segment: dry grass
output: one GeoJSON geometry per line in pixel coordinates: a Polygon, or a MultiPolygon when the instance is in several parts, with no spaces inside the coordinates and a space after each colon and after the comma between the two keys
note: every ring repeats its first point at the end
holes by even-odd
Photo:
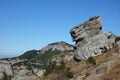
{"type": "Polygon", "coordinates": [[[116,49],[114,48],[112,49],[111,49],[105,53],[102,54],[95,57],[97,64],[100,64],[109,60],[113,57],[112,54],[113,53],[114,53],[116,49]]]}
{"type": "MultiPolygon", "coordinates": [[[[70,67],[72,72],[74,73],[74,77],[73,80],[83,80],[90,75],[91,75],[91,74],[94,70],[96,74],[95,75],[95,76],[100,73],[103,72],[104,75],[98,77],[94,77],[91,79],[88,80],[120,80],[120,53],[119,55],[117,54],[116,53],[116,48],[112,48],[114,49],[111,49],[105,53],[102,54],[98,56],[94,57],[96,61],[97,64],[95,65],[93,65],[89,63],[85,60],[78,62],[73,61],[75,60],[71,60],[71,61],[66,63],[66,67],[70,67]],[[107,65],[105,67],[101,65],[107,65]],[[101,69],[100,65],[101,66],[103,67],[101,69]]],[[[66,78],[59,74],[59,77],[57,73],[61,73],[59,72],[55,72],[48,75],[48,76],[37,79],[38,80],[70,80],[66,78]]],[[[54,58],[59,56],[63,57],[65,54],[64,55],[62,54],[52,57],[54,58]]]]}
{"type": "Polygon", "coordinates": [[[103,78],[101,79],[104,80],[120,80],[120,63],[118,64],[114,64],[114,67],[110,69],[109,73],[105,74],[103,78]]]}

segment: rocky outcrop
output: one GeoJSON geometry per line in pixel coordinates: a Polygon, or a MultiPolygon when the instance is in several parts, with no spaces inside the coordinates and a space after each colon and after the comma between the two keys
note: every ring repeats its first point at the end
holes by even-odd
{"type": "Polygon", "coordinates": [[[4,77],[5,77],[5,74],[9,76],[12,76],[13,75],[12,66],[9,62],[10,61],[4,60],[0,60],[0,80],[4,77]]]}
{"type": "Polygon", "coordinates": [[[69,54],[60,55],[53,57],[53,60],[52,58],[51,62],[55,62],[58,63],[58,64],[62,62],[62,61],[67,62],[71,61],[73,58],[73,52],[69,52],[69,54]]]}
{"type": "Polygon", "coordinates": [[[38,71],[37,69],[36,75],[40,77],[42,77],[44,74],[45,70],[41,69],[39,69],[38,71]]]}
{"type": "Polygon", "coordinates": [[[72,37],[72,40],[76,42],[74,46],[75,53],[74,56],[75,60],[78,61],[84,59],[86,59],[91,56],[95,56],[99,55],[107,50],[109,50],[111,47],[112,49],[112,47],[115,42],[115,40],[116,36],[110,32],[108,33],[103,33],[102,30],[102,21],[99,16],[95,16],[91,18],[87,21],[81,24],[74,27],[70,30],[70,33],[72,37]]]}

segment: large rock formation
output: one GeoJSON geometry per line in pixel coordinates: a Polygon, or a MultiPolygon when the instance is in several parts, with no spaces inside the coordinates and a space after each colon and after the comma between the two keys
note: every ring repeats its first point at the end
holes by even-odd
{"type": "Polygon", "coordinates": [[[77,61],[84,59],[86,59],[91,56],[96,56],[106,51],[107,50],[108,50],[113,47],[111,46],[114,44],[116,36],[111,33],[112,32],[107,33],[103,33],[102,30],[102,22],[99,16],[95,16],[91,18],[87,21],[81,24],[74,27],[70,30],[70,33],[72,37],[73,41],[75,41],[76,42],[74,46],[75,53],[74,56],[75,60],[79,60],[77,61]]]}

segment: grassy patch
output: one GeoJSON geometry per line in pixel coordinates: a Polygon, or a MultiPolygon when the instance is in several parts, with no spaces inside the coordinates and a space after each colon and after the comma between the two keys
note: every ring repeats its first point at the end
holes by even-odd
{"type": "Polygon", "coordinates": [[[43,64],[46,64],[49,59],[53,57],[53,56],[61,53],[59,50],[53,50],[55,51],[49,50],[48,51],[41,55],[36,56],[35,59],[36,60],[43,64]]]}
{"type": "Polygon", "coordinates": [[[58,77],[53,78],[56,80],[59,80],[57,79],[61,77],[64,78],[73,78],[73,72],[72,72],[70,67],[66,67],[64,62],[63,61],[59,64],[62,64],[58,66],[57,64],[56,66],[56,62],[49,63],[49,65],[46,69],[46,72],[43,74],[46,76],[53,73],[58,77]]]}
{"type": "Polygon", "coordinates": [[[93,57],[89,57],[87,60],[88,62],[93,64],[96,65],[96,61],[93,57]]]}
{"type": "Polygon", "coordinates": [[[37,50],[29,50],[31,51],[27,51],[22,55],[17,58],[24,59],[28,59],[29,60],[33,58],[38,55],[37,52],[37,50]]]}

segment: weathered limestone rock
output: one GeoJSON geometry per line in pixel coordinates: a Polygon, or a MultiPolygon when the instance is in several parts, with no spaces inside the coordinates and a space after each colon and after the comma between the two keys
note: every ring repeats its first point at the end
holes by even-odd
{"type": "Polygon", "coordinates": [[[4,77],[4,73],[5,73],[9,76],[12,76],[13,74],[12,67],[10,63],[8,62],[10,61],[4,60],[0,60],[0,80],[4,77]]]}
{"type": "Polygon", "coordinates": [[[120,41],[118,41],[116,42],[117,48],[117,52],[120,53],[120,41]]]}
{"type": "MultiPolygon", "coordinates": [[[[51,60],[51,62],[61,63],[62,61],[67,62],[68,62],[73,59],[73,55],[65,55],[61,57],[61,56],[56,57],[51,60]]],[[[69,54],[70,54],[70,53],[69,52],[69,54]]]]}
{"type": "Polygon", "coordinates": [[[74,27],[70,30],[70,34],[71,34],[73,41],[75,41],[76,42],[74,46],[75,53],[74,56],[75,60],[79,60],[77,61],[84,59],[86,59],[91,56],[96,56],[106,51],[107,50],[109,50],[111,48],[115,41],[115,37],[117,37],[111,33],[103,33],[102,30],[102,22],[99,16],[95,16],[91,18],[87,21],[81,24],[74,27]]]}
{"type": "Polygon", "coordinates": [[[31,71],[30,71],[26,69],[22,70],[19,70],[17,74],[11,79],[14,80],[30,80],[26,78],[28,77],[26,76],[31,75],[31,71]]]}
{"type": "Polygon", "coordinates": [[[42,77],[44,74],[45,70],[43,69],[39,69],[36,74],[37,76],[42,77]]]}

